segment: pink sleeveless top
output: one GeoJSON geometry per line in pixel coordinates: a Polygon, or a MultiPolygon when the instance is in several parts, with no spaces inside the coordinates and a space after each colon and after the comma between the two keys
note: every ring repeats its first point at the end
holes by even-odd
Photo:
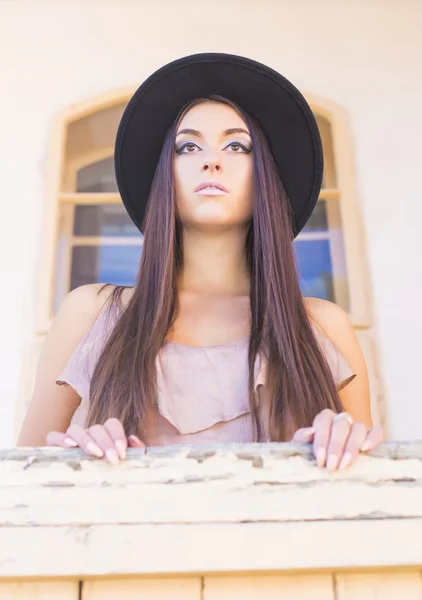
{"type": "MultiPolygon", "coordinates": [[[[194,347],[172,342],[166,343],[161,349],[156,359],[159,415],[151,445],[234,443],[254,442],[248,395],[248,338],[220,345],[204,347],[194,347]]],[[[102,312],[72,354],[67,365],[55,382],[59,385],[69,385],[81,396],[81,402],[71,421],[84,427],[89,405],[89,393],[91,377],[102,349],[120,314],[118,307],[102,312]]],[[[333,374],[334,380],[339,391],[356,376],[343,356],[329,339],[313,327],[315,333],[333,374]]],[[[265,361],[258,356],[255,366],[255,391],[261,385],[265,386],[265,361]]],[[[258,441],[270,441],[266,434],[258,441]]]]}

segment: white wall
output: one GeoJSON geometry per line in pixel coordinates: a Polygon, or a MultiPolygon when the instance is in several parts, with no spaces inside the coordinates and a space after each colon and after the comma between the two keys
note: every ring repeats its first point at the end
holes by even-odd
{"type": "Polygon", "coordinates": [[[204,51],[222,51],[246,55],[271,65],[293,81],[303,92],[330,99],[348,110],[353,128],[359,201],[368,237],[368,262],[372,277],[373,297],[382,373],[387,391],[393,438],[422,438],[422,399],[418,378],[422,356],[422,325],[417,310],[422,292],[422,271],[416,246],[422,221],[422,201],[419,181],[422,132],[422,40],[422,2],[417,0],[210,0],[3,0],[0,4],[1,95],[0,100],[0,165],[3,225],[0,240],[0,270],[2,277],[0,363],[0,447],[13,444],[13,421],[23,350],[32,338],[37,264],[44,207],[46,162],[52,115],[74,103],[116,88],[139,84],[155,68],[185,54],[204,51]]]}

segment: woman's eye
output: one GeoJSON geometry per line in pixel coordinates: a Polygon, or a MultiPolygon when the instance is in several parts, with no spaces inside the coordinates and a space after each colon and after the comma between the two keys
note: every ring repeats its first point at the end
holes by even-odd
{"type": "Polygon", "coordinates": [[[238,142],[232,142],[225,148],[231,148],[235,153],[239,153],[242,151],[246,153],[249,153],[251,150],[244,145],[238,142]]]}
{"type": "Polygon", "coordinates": [[[176,150],[176,152],[180,154],[183,153],[193,153],[195,150],[195,148],[199,148],[196,144],[189,142],[186,143],[181,146],[181,147],[176,150]]]}

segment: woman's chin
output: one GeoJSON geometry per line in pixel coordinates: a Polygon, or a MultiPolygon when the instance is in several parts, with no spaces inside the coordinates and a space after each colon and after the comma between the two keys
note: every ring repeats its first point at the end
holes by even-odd
{"type": "Polygon", "coordinates": [[[207,226],[211,227],[236,225],[238,220],[233,214],[229,214],[227,210],[222,210],[222,207],[214,206],[207,206],[207,208],[201,206],[202,210],[197,212],[185,221],[193,226],[207,226]]]}

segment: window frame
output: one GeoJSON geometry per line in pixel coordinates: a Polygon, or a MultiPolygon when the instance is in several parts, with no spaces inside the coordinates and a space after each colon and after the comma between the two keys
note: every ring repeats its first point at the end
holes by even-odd
{"type": "Polygon", "coordinates": [[[330,250],[330,255],[332,270],[332,280],[335,302],[343,307],[350,306],[350,297],[348,271],[347,266],[346,257],[343,258],[346,265],[346,283],[336,277],[336,273],[341,272],[342,262],[342,256],[344,252],[344,237],[340,214],[341,192],[339,188],[324,188],[321,192],[318,201],[325,201],[327,214],[327,230],[310,231],[302,230],[296,239],[299,243],[322,240],[328,241],[330,250]],[[339,224],[342,234],[343,244],[336,238],[334,233],[338,228],[339,224]]]}
{"type": "MultiPolygon", "coordinates": [[[[339,195],[338,206],[342,227],[344,249],[347,277],[347,285],[349,297],[349,309],[348,314],[355,329],[369,329],[372,325],[372,313],[370,301],[370,277],[367,261],[363,260],[366,255],[365,231],[356,183],[357,181],[352,140],[351,125],[347,111],[338,105],[328,100],[307,93],[306,97],[315,115],[327,120],[330,124],[332,145],[336,174],[336,191],[339,195]]],[[[323,188],[319,197],[323,198],[327,188],[323,188]]]]}
{"type": "MultiPolygon", "coordinates": [[[[66,163],[66,146],[68,129],[71,124],[96,113],[128,102],[138,88],[131,86],[111,91],[96,97],[74,104],[53,117],[51,140],[47,161],[46,197],[39,258],[39,270],[37,276],[35,319],[35,336],[44,336],[49,332],[54,316],[55,277],[60,226],[60,212],[62,203],[72,203],[72,193],[63,191],[63,187],[68,190],[75,189],[75,179],[77,170],[87,164],[87,157],[91,161],[109,157],[114,154],[114,147],[110,146],[92,152],[81,158],[66,163]]],[[[93,194],[90,203],[100,203],[115,202],[116,197],[120,200],[119,194],[93,194]]],[[[86,201],[90,195],[86,194],[86,201]]]]}
{"type": "Polygon", "coordinates": [[[78,172],[85,167],[105,159],[110,158],[114,155],[114,146],[109,146],[86,154],[82,157],[68,162],[65,166],[64,175],[66,183],[66,188],[73,191],[58,193],[59,223],[56,244],[56,257],[55,270],[57,265],[58,244],[61,233],[67,230],[67,236],[70,242],[65,250],[64,263],[65,267],[59,282],[53,278],[54,285],[53,296],[53,309],[57,293],[62,301],[69,290],[71,277],[72,261],[72,249],[76,246],[99,246],[103,244],[111,246],[142,246],[142,241],[138,237],[104,236],[73,236],[74,211],[76,206],[93,205],[115,205],[122,204],[119,193],[80,193],[76,192],[78,172]],[[68,209],[68,214],[63,216],[63,208],[68,209]]]}

